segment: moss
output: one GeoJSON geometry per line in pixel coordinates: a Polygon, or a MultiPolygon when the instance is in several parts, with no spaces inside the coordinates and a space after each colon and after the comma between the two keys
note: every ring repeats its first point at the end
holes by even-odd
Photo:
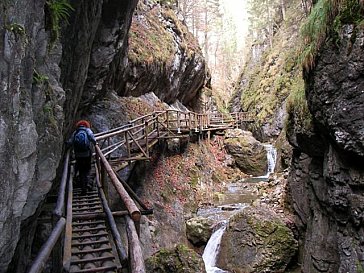
{"type": "Polygon", "coordinates": [[[189,176],[190,180],[189,183],[193,189],[197,188],[200,177],[199,174],[199,170],[194,168],[193,168],[189,170],[190,172],[189,176]]]}
{"type": "Polygon", "coordinates": [[[309,71],[314,67],[316,56],[328,36],[330,36],[338,41],[338,34],[341,30],[342,24],[353,24],[357,26],[360,25],[363,19],[363,14],[364,10],[359,0],[319,0],[313,8],[307,20],[301,29],[301,33],[303,40],[303,47],[302,47],[300,60],[305,70],[309,71]]]}
{"type": "Polygon", "coordinates": [[[130,43],[129,58],[134,62],[144,63],[143,62],[149,63],[156,62],[167,63],[170,57],[175,51],[172,34],[167,31],[160,23],[157,15],[156,10],[152,10],[146,15],[145,22],[141,21],[134,21],[131,26],[129,33],[129,45],[130,43]]]}
{"type": "Polygon", "coordinates": [[[287,100],[287,104],[286,108],[287,108],[288,117],[285,125],[286,129],[290,128],[295,130],[297,132],[305,131],[308,132],[312,130],[313,126],[312,116],[308,108],[307,100],[305,96],[304,85],[303,79],[299,79],[295,84],[287,100]]]}
{"type": "Polygon", "coordinates": [[[162,249],[160,250],[146,261],[146,266],[147,272],[154,273],[165,273],[170,272],[181,273],[204,272],[203,267],[202,259],[198,257],[196,253],[183,244],[179,244],[173,249],[162,249]]]}
{"type": "Polygon", "coordinates": [[[179,21],[173,10],[169,9],[163,9],[161,14],[159,9],[153,9],[146,13],[144,18],[138,20],[134,20],[129,31],[129,58],[132,62],[139,63],[145,63],[150,64],[155,62],[160,63],[168,63],[172,61],[176,52],[177,52],[176,43],[174,40],[174,36],[171,32],[171,30],[182,39],[179,45],[181,50],[187,53],[187,57],[191,57],[198,48],[197,44],[188,30],[186,26],[179,21]]]}

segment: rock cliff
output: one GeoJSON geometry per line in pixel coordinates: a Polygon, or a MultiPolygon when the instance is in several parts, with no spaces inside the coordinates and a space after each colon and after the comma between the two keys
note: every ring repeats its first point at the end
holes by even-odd
{"type": "Polygon", "coordinates": [[[0,184],[2,196],[0,200],[0,272],[5,272],[12,258],[20,236],[22,222],[26,228],[25,220],[36,213],[37,207],[51,188],[61,156],[63,139],[62,134],[62,129],[64,117],[63,105],[65,98],[65,93],[59,84],[60,72],[58,65],[61,55],[61,48],[59,43],[49,46],[49,33],[45,27],[45,1],[17,1],[15,6],[14,1],[2,1],[0,5],[0,15],[2,27],[0,29],[0,84],[1,88],[0,115],[0,184]]]}
{"type": "MultiPolygon", "coordinates": [[[[286,116],[286,100],[289,94],[295,89],[303,87],[303,83],[301,75],[301,68],[297,61],[300,43],[299,42],[299,29],[304,16],[301,7],[301,1],[285,1],[285,15],[284,19],[275,19],[274,24],[275,26],[271,44],[270,46],[268,36],[252,34],[253,40],[246,64],[235,86],[234,96],[231,102],[231,109],[234,111],[252,111],[256,113],[256,122],[244,128],[253,132],[254,137],[261,141],[266,141],[277,138],[283,129],[286,116]]],[[[276,14],[274,18],[280,18],[281,10],[272,7],[272,12],[276,14]]]]}
{"type": "Polygon", "coordinates": [[[130,48],[127,61],[128,63],[127,69],[123,69],[116,71],[113,83],[113,88],[120,96],[138,96],[145,93],[146,90],[153,92],[163,101],[171,104],[177,99],[185,105],[192,107],[196,106],[196,99],[209,76],[202,52],[197,42],[187,28],[177,17],[174,11],[166,7],[161,6],[152,1],[139,1],[136,13],[134,14],[129,36],[130,48]]]}
{"type": "MultiPolygon", "coordinates": [[[[198,97],[200,87],[204,84],[207,73],[202,56],[196,47],[196,43],[170,9],[166,11],[156,4],[151,5],[147,0],[139,9],[133,18],[140,27],[148,23],[141,18],[163,13],[161,21],[153,21],[153,26],[158,25],[168,33],[172,48],[165,57],[169,62],[159,62],[156,57],[149,56],[148,62],[144,66],[145,59],[133,60],[131,53],[127,54],[128,44],[135,41],[128,33],[138,0],[104,0],[70,1],[72,8],[67,10],[69,14],[68,23],[58,17],[53,8],[54,1],[1,1],[0,6],[0,16],[3,26],[0,30],[0,84],[1,88],[0,113],[0,186],[3,196],[0,201],[0,272],[23,272],[29,261],[32,240],[35,230],[35,220],[40,212],[40,208],[51,188],[57,189],[56,173],[61,161],[64,139],[69,133],[75,119],[88,113],[90,106],[97,110],[98,101],[118,95],[140,95],[154,90],[164,101],[174,102],[177,98],[189,105],[198,97]],[[134,87],[140,82],[139,89],[134,87]]],[[[153,35],[143,37],[143,42],[153,43],[153,35]]],[[[107,120],[107,116],[100,117],[107,120]]]]}
{"type": "Polygon", "coordinates": [[[364,64],[363,49],[364,31],[361,25],[346,24],[339,29],[334,39],[326,39],[327,43],[323,46],[316,56],[315,67],[305,72],[306,94],[308,107],[312,116],[312,123],[309,130],[302,130],[299,124],[295,123],[288,132],[288,138],[294,147],[292,168],[289,179],[293,206],[296,213],[300,236],[301,259],[303,272],[361,272],[364,267],[363,233],[364,221],[364,199],[363,195],[364,183],[364,83],[362,75],[364,64]]]}

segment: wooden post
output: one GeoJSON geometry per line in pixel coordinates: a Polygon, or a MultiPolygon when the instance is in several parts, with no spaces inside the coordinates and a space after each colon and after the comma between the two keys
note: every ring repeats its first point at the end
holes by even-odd
{"type": "Polygon", "coordinates": [[[149,145],[148,136],[149,132],[148,127],[149,123],[148,125],[148,121],[145,121],[144,125],[145,127],[145,131],[144,129],[145,134],[145,138],[146,152],[147,157],[149,157],[149,145]]]}
{"type": "Polygon", "coordinates": [[[133,273],[145,273],[146,271],[144,263],[144,260],[141,247],[140,242],[134,223],[130,218],[129,216],[125,216],[125,218],[127,229],[127,233],[130,251],[129,260],[130,258],[130,272],[133,273]]]}
{"type": "Polygon", "coordinates": [[[180,130],[181,124],[180,117],[181,119],[180,115],[180,111],[178,111],[177,114],[177,133],[181,133],[181,128],[180,130]]]}
{"type": "Polygon", "coordinates": [[[156,118],[156,119],[155,123],[156,121],[157,130],[158,144],[159,144],[160,137],[160,133],[159,118],[159,113],[156,118]]]}
{"type": "Polygon", "coordinates": [[[127,157],[130,158],[131,156],[131,149],[129,141],[128,132],[129,131],[125,131],[124,135],[126,143],[127,151],[127,157]]]}
{"type": "Polygon", "coordinates": [[[169,133],[169,110],[167,110],[166,113],[166,122],[167,130],[169,133]]]}
{"type": "Polygon", "coordinates": [[[189,112],[188,115],[188,123],[189,131],[193,130],[192,129],[192,123],[191,116],[191,112],[189,112]]]}
{"type": "MultiPolygon", "coordinates": [[[[66,187],[68,178],[69,168],[70,153],[70,149],[67,150],[65,159],[64,164],[63,172],[61,182],[59,189],[57,203],[52,215],[53,229],[55,229],[59,224],[61,219],[64,214],[65,200],[66,187]]],[[[60,273],[62,269],[62,264],[61,260],[62,252],[62,244],[61,240],[54,241],[54,248],[52,252],[52,264],[55,273],[60,273]]]]}

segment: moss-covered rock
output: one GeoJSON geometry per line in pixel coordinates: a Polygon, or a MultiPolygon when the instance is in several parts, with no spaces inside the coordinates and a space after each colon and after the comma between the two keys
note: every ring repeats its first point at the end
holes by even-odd
{"type": "Polygon", "coordinates": [[[180,244],[173,249],[162,249],[146,260],[146,272],[149,273],[206,273],[202,257],[198,256],[195,252],[184,245],[180,244]]]}
{"type": "Polygon", "coordinates": [[[219,268],[223,268],[229,271],[238,273],[267,272],[283,272],[290,261],[297,251],[297,243],[291,230],[271,211],[261,208],[249,207],[232,217],[222,239],[220,253],[217,264],[219,268]]]}
{"type": "Polygon", "coordinates": [[[265,147],[258,141],[253,137],[251,132],[236,129],[227,131],[226,135],[226,139],[224,140],[224,144],[228,152],[234,157],[236,164],[244,173],[249,174],[254,176],[265,175],[267,168],[267,159],[265,147]]]}
{"type": "Polygon", "coordinates": [[[190,219],[186,221],[186,233],[188,240],[192,242],[194,245],[199,246],[207,243],[207,242],[211,236],[212,232],[212,228],[213,222],[212,220],[204,217],[196,217],[190,219]]]}

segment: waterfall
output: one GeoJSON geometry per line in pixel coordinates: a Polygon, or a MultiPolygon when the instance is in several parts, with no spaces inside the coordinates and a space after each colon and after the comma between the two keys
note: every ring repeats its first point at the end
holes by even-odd
{"type": "Polygon", "coordinates": [[[275,168],[277,156],[277,152],[275,147],[273,145],[269,144],[264,144],[264,146],[267,152],[267,171],[266,175],[258,177],[259,178],[268,178],[269,176],[269,174],[273,173],[275,168]]]}
{"type": "Polygon", "coordinates": [[[226,228],[227,221],[223,221],[221,227],[220,227],[213,233],[206,246],[202,257],[204,261],[206,270],[207,273],[229,273],[216,267],[215,267],[217,256],[219,252],[221,240],[223,234],[226,228]]]}
{"type": "Polygon", "coordinates": [[[268,166],[267,169],[267,176],[272,173],[273,173],[275,168],[277,156],[277,152],[276,148],[272,145],[266,145],[267,155],[268,166]]]}

